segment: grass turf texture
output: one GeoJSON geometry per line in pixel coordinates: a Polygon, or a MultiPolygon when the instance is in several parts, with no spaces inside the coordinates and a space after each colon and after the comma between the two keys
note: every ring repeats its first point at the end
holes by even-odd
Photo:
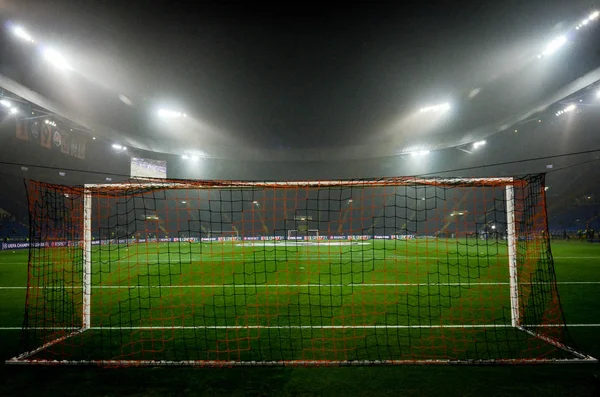
{"type": "MultiPolygon", "coordinates": [[[[597,365],[471,368],[409,367],[387,368],[375,367],[357,368],[213,369],[209,370],[179,369],[128,369],[115,371],[85,368],[2,368],[2,375],[8,378],[0,390],[3,395],[42,393],[69,395],[95,393],[99,395],[122,394],[180,395],[184,394],[271,395],[275,394],[288,395],[415,395],[438,394],[479,395],[483,394],[508,395],[521,391],[547,395],[566,394],[590,395],[599,391],[597,365]],[[35,385],[28,381],[35,376],[35,385]]],[[[441,280],[430,280],[437,260],[428,262],[422,260],[418,272],[407,257],[421,257],[407,252],[398,253],[398,261],[405,266],[395,273],[389,270],[378,272],[377,251],[369,247],[372,260],[360,260],[374,267],[362,272],[364,279],[355,281],[353,273],[344,274],[341,267],[325,266],[323,258],[312,264],[299,256],[310,252],[271,251],[271,255],[288,254],[294,267],[302,259],[308,269],[285,269],[286,284],[307,285],[312,283],[344,285],[344,287],[328,287],[329,296],[337,288],[336,295],[348,288],[348,297],[357,295],[368,301],[369,296],[395,295],[410,296],[410,290],[419,290],[420,286],[355,287],[347,284],[358,282],[376,284],[381,282],[401,284],[460,283],[462,286],[447,286],[448,290],[470,288],[489,288],[492,293],[500,287],[492,285],[464,287],[468,282],[507,282],[506,269],[497,268],[493,265],[485,269],[484,277],[470,273],[472,269],[467,265],[463,274],[448,274],[441,280]]],[[[600,324],[597,298],[600,286],[600,245],[575,242],[555,242],[553,246],[557,276],[562,300],[567,322],[571,324],[600,324]],[[598,284],[568,284],[584,281],[598,284]]],[[[226,278],[238,266],[243,266],[242,261],[228,260],[230,270],[206,273],[190,272],[181,257],[182,277],[169,284],[222,285],[217,287],[190,288],[199,296],[214,297],[216,293],[226,299],[228,293],[235,298],[235,288],[221,286],[234,281],[226,278]]],[[[27,252],[17,251],[0,253],[0,286],[25,287],[27,252]]],[[[0,289],[0,327],[20,326],[24,304],[24,289],[0,289]]],[[[115,268],[96,273],[95,286],[112,286],[106,296],[119,296],[124,270],[131,269],[131,252],[120,250],[108,255],[121,255],[121,263],[115,268]]],[[[571,333],[579,349],[593,355],[600,356],[600,347],[597,336],[600,327],[571,327],[571,333]]],[[[236,284],[284,283],[276,269],[269,268],[270,263],[275,266],[279,261],[269,261],[269,254],[253,260],[263,272],[249,271],[249,275],[262,274],[255,281],[235,280],[236,284]]],[[[18,330],[0,331],[0,349],[5,359],[10,356],[18,342],[18,330]]],[[[162,273],[127,275],[128,284],[147,285],[138,281],[154,277],[153,285],[162,284],[162,273]]],[[[314,287],[296,287],[274,287],[290,292],[287,296],[309,296],[314,287]]],[[[186,298],[178,292],[160,298],[175,299],[177,307],[184,304],[186,298]]],[[[212,246],[212,255],[216,256],[215,265],[223,265],[222,252],[216,255],[212,246]]],[[[239,250],[253,254],[257,249],[247,247],[239,250]]],[[[141,292],[127,289],[127,298],[141,292]]],[[[340,259],[356,253],[339,255],[339,250],[334,255],[340,259]]],[[[336,303],[328,305],[332,311],[341,306],[336,303]]],[[[227,254],[238,255],[229,246],[227,254]]],[[[194,253],[190,252],[190,267],[194,260],[194,253]]],[[[109,312],[113,304],[103,304],[109,312]]],[[[244,287],[242,291],[245,297],[250,292],[244,287]]],[[[250,296],[259,299],[258,291],[250,296]]],[[[316,296],[322,296],[324,291],[318,290],[316,296]]],[[[404,317],[396,316],[399,324],[404,317]]],[[[419,313],[406,312],[412,316],[419,313]]]]}

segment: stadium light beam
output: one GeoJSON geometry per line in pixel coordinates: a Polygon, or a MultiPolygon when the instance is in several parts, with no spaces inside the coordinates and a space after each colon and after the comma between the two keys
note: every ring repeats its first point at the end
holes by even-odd
{"type": "Polygon", "coordinates": [[[424,107],[420,109],[420,113],[429,113],[433,112],[438,113],[447,112],[451,107],[449,103],[443,103],[441,104],[440,104],[424,107]]]}
{"type": "Polygon", "coordinates": [[[186,113],[182,113],[177,111],[165,109],[159,109],[158,112],[158,116],[162,118],[174,118],[187,117],[186,113]]]}
{"type": "Polygon", "coordinates": [[[66,60],[58,51],[49,48],[44,50],[44,58],[50,63],[56,67],[60,69],[67,70],[73,70],[72,68],[66,60]]]}
{"type": "Polygon", "coordinates": [[[33,43],[35,42],[33,38],[23,27],[19,26],[14,26],[13,31],[14,35],[23,40],[28,42],[33,43]]]}
{"type": "Polygon", "coordinates": [[[538,57],[539,58],[552,55],[553,54],[563,46],[565,45],[567,41],[567,37],[563,35],[561,35],[547,44],[544,50],[538,57]]]}
{"type": "Polygon", "coordinates": [[[476,149],[480,147],[485,145],[486,143],[485,139],[480,141],[474,142],[473,145],[473,149],[476,149]]]}

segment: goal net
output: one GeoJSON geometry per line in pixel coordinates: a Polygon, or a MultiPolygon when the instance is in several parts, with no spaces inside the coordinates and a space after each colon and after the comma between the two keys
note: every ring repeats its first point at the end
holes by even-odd
{"type": "Polygon", "coordinates": [[[558,294],[548,234],[543,174],[519,178],[444,179],[392,178],[361,180],[281,182],[132,180],[126,183],[72,187],[27,181],[31,225],[26,306],[19,351],[9,364],[89,364],[105,366],[180,365],[207,366],[350,365],[436,363],[496,363],[595,362],[594,358],[571,348],[558,294]],[[319,244],[289,244],[285,239],[303,234],[320,237],[319,244]],[[238,241],[202,243],[203,236],[230,237],[238,241]],[[307,227],[303,232],[288,228],[295,217],[307,227]]]}

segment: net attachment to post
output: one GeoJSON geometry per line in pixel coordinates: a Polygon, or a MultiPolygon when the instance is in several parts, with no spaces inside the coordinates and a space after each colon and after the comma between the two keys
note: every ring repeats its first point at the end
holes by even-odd
{"type": "Polygon", "coordinates": [[[569,339],[559,299],[548,235],[543,174],[519,178],[387,178],[363,180],[275,182],[224,181],[132,180],[126,183],[71,187],[28,181],[27,186],[30,214],[29,265],[26,308],[19,353],[8,364],[88,364],[110,366],[192,365],[197,366],[366,365],[442,363],[531,363],[596,362],[593,358],[574,349],[569,339]]]}

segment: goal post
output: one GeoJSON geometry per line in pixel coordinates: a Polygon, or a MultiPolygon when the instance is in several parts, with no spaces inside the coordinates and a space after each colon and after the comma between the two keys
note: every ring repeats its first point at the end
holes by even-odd
{"type": "Polygon", "coordinates": [[[222,181],[132,180],[125,183],[67,186],[27,181],[31,223],[27,299],[19,352],[7,364],[131,366],[242,366],[452,364],[511,364],[597,362],[595,358],[571,348],[557,289],[548,233],[543,174],[511,178],[423,178],[411,177],[329,181],[222,181]],[[294,240],[300,238],[321,240],[301,250],[288,250],[285,243],[269,240],[294,240]],[[188,244],[204,237],[234,242],[230,244],[188,244]],[[303,214],[292,217],[302,227],[289,229],[290,214],[303,214]],[[256,197],[260,197],[260,217],[256,216],[256,197]]]}

